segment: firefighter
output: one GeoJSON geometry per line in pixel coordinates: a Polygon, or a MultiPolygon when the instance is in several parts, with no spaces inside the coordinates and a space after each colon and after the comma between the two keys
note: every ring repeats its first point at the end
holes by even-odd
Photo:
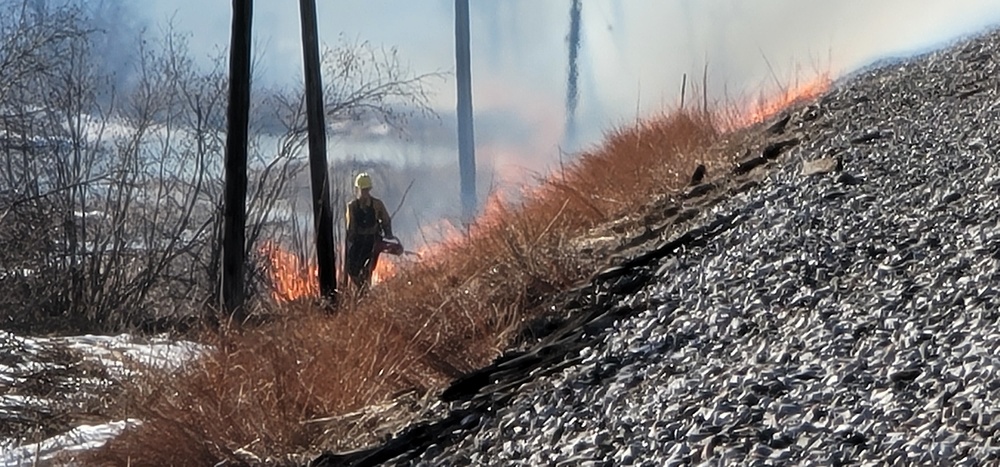
{"type": "Polygon", "coordinates": [[[356,198],[349,203],[346,212],[346,237],[347,269],[350,279],[356,287],[363,290],[368,287],[376,259],[375,246],[382,238],[395,239],[392,232],[390,216],[383,202],[371,195],[372,185],[372,177],[367,173],[359,173],[355,179],[356,198]]]}

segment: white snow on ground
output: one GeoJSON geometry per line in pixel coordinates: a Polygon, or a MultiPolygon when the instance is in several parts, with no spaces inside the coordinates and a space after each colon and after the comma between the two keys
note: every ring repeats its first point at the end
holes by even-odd
{"type": "MultiPolygon", "coordinates": [[[[98,364],[107,369],[112,378],[127,378],[133,376],[137,368],[149,367],[176,370],[200,355],[207,348],[197,343],[159,338],[141,338],[125,334],[114,336],[89,335],[65,337],[22,337],[0,330],[0,349],[10,360],[0,366],[0,423],[27,408],[48,406],[54,402],[44,398],[17,394],[18,385],[34,372],[59,363],[44,362],[40,357],[46,350],[68,349],[77,353],[83,361],[98,364]]],[[[99,447],[122,432],[127,424],[133,426],[142,422],[130,420],[97,425],[82,425],[66,433],[32,444],[19,444],[16,440],[0,439],[0,467],[29,465],[70,457],[83,451],[99,447]]],[[[103,383],[87,381],[80,387],[93,387],[103,383]]]]}
{"type": "Polygon", "coordinates": [[[115,336],[102,336],[88,335],[53,339],[64,343],[66,347],[83,353],[88,360],[100,363],[110,370],[117,376],[129,376],[131,371],[127,368],[136,364],[171,370],[179,369],[183,364],[198,356],[203,349],[201,345],[192,342],[174,341],[162,338],[139,340],[127,334],[115,336]]]}
{"type": "Polygon", "coordinates": [[[53,437],[38,443],[22,445],[17,447],[7,447],[0,445],[4,450],[0,455],[0,466],[5,467],[36,465],[41,462],[50,462],[59,459],[66,460],[77,454],[100,447],[121,433],[127,425],[137,426],[140,422],[133,420],[129,421],[119,421],[98,425],[82,425],[64,434],[53,437]]]}
{"type": "Polygon", "coordinates": [[[4,417],[9,416],[17,410],[32,407],[44,408],[50,405],[52,401],[46,398],[41,398],[34,396],[29,396],[14,394],[5,394],[0,396],[0,420],[4,417]]]}

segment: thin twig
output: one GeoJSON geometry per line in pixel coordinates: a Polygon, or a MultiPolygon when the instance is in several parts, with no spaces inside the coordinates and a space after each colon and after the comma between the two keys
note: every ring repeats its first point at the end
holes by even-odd
{"type": "Polygon", "coordinates": [[[7,206],[3,216],[0,216],[0,220],[11,210],[17,206],[41,199],[66,191],[72,190],[108,178],[107,174],[94,178],[78,182],[57,188],[43,193],[14,200],[7,206]]]}
{"type": "Polygon", "coordinates": [[[556,214],[551,220],[545,228],[536,238],[532,244],[537,244],[541,239],[551,228],[554,224],[561,216],[568,204],[570,200],[566,199],[559,210],[556,214]]]}
{"type": "Polygon", "coordinates": [[[766,56],[763,50],[759,46],[758,49],[768,69],[769,73],[771,77],[780,91],[787,93],[787,89],[786,86],[782,85],[776,74],[774,69],[772,65],[766,56]]]}
{"type": "Polygon", "coordinates": [[[393,211],[390,215],[390,218],[394,218],[403,205],[405,201],[406,197],[408,193],[412,187],[416,179],[413,179],[408,185],[403,194],[397,207],[393,211]]]}

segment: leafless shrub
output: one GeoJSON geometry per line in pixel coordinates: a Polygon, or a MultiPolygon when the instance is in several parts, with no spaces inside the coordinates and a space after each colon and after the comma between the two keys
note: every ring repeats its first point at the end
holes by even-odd
{"type": "MultiPolygon", "coordinates": [[[[160,37],[142,37],[134,66],[134,84],[126,89],[113,89],[108,71],[97,68],[85,14],[68,4],[42,14],[25,7],[0,30],[0,63],[8,64],[0,73],[8,78],[0,96],[0,244],[1,256],[0,289],[14,291],[0,297],[6,327],[34,330],[109,332],[139,327],[154,331],[174,321],[201,316],[212,307],[218,282],[222,135],[226,101],[226,77],[221,67],[199,72],[190,59],[185,36],[168,29],[160,37]],[[31,33],[35,40],[9,37],[31,33]]],[[[249,248],[280,215],[279,202],[294,171],[295,144],[269,147],[261,131],[250,147],[253,156],[250,197],[249,248]]]]}

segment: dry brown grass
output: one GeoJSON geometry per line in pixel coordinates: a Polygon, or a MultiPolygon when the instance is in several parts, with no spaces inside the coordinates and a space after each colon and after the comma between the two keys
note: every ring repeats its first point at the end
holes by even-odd
{"type": "Polygon", "coordinates": [[[543,300],[593,274],[594,260],[572,251],[572,241],[596,226],[631,213],[655,196],[682,188],[698,162],[713,166],[729,164],[728,153],[707,151],[720,135],[710,117],[705,114],[676,112],[612,131],[603,145],[580,156],[572,165],[545,180],[515,207],[494,203],[465,237],[442,245],[427,259],[403,268],[361,305],[352,301],[330,316],[306,304],[285,306],[278,321],[259,327],[218,333],[207,338],[218,350],[195,364],[181,377],[161,377],[137,383],[130,396],[131,415],[144,421],[143,425],[118,437],[91,459],[94,463],[110,465],[211,465],[221,461],[238,464],[291,462],[289,455],[315,453],[318,448],[346,448],[379,435],[379,429],[348,415],[390,401],[407,390],[416,397],[431,395],[459,375],[489,363],[508,345],[522,323],[540,314],[543,300]]]}

